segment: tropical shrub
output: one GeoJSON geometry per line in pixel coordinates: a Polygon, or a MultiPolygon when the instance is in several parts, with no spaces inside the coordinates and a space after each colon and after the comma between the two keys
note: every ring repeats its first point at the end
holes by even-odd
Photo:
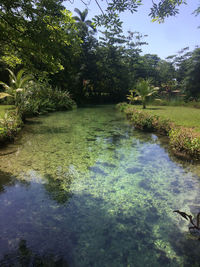
{"type": "Polygon", "coordinates": [[[27,90],[18,94],[17,105],[17,107],[23,119],[30,116],[42,114],[53,111],[58,110],[67,110],[72,109],[75,104],[76,103],[72,100],[68,91],[61,91],[61,90],[57,88],[53,89],[48,83],[44,83],[34,82],[27,90]]]}
{"type": "Polygon", "coordinates": [[[17,112],[16,110],[14,110],[7,112],[4,116],[4,118],[0,120],[0,142],[5,142],[6,140],[10,140],[14,138],[14,137],[18,132],[23,124],[21,118],[17,112]]]}
{"type": "Polygon", "coordinates": [[[180,127],[176,127],[169,132],[170,144],[171,147],[174,152],[179,155],[187,155],[193,158],[194,159],[200,159],[200,134],[195,132],[194,130],[190,128],[180,127]]]}
{"type": "Polygon", "coordinates": [[[120,102],[122,103],[119,103],[116,105],[117,109],[118,109],[123,112],[128,106],[129,105],[125,102],[120,102]]]}
{"type": "Polygon", "coordinates": [[[16,75],[9,69],[7,69],[9,73],[9,77],[10,81],[9,85],[3,82],[0,82],[0,85],[4,86],[5,92],[0,92],[0,99],[4,98],[8,96],[9,96],[13,97],[14,103],[15,104],[16,104],[17,98],[19,92],[23,92],[28,86],[33,79],[32,75],[28,75],[24,74],[25,72],[25,70],[21,69],[16,75]]]}
{"type": "Polygon", "coordinates": [[[127,96],[127,99],[130,100],[131,104],[134,100],[136,101],[140,100],[142,102],[143,108],[144,109],[146,108],[147,98],[157,93],[159,88],[155,87],[154,88],[151,84],[151,80],[149,79],[141,79],[137,82],[136,87],[134,90],[130,90],[130,95],[127,96]],[[135,93],[135,98],[134,96],[135,93]]]}
{"type": "Polygon", "coordinates": [[[156,131],[160,133],[161,134],[167,135],[170,133],[169,132],[173,126],[173,123],[166,119],[164,119],[156,115],[151,115],[145,112],[135,109],[134,108],[130,106],[126,106],[126,107],[124,110],[124,111],[127,116],[133,123],[135,127],[136,128],[147,131],[156,131]]]}
{"type": "Polygon", "coordinates": [[[170,146],[174,154],[187,158],[200,159],[200,133],[195,132],[192,128],[189,128],[177,126],[172,122],[170,120],[164,119],[156,115],[151,115],[143,111],[135,109],[134,107],[125,103],[121,103],[117,105],[120,110],[124,112],[131,121],[135,127],[135,128],[147,131],[154,131],[159,133],[165,135],[169,136],[169,140],[170,146]]]}

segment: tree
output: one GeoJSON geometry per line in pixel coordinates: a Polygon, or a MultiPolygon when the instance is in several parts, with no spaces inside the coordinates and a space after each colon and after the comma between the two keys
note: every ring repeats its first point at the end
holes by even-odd
{"type": "Polygon", "coordinates": [[[87,34],[88,32],[88,28],[91,28],[93,32],[96,32],[96,29],[94,25],[91,20],[86,20],[86,18],[88,14],[88,9],[86,9],[82,12],[77,8],[74,9],[74,11],[79,15],[77,16],[73,16],[73,17],[76,21],[81,31],[87,34]]]}
{"type": "Polygon", "coordinates": [[[0,0],[0,30],[3,34],[0,35],[0,59],[10,67],[14,67],[18,64],[22,64],[28,69],[38,73],[43,72],[49,73],[54,73],[62,68],[62,55],[61,51],[66,46],[70,46],[77,42],[78,44],[78,38],[75,24],[70,12],[65,10],[61,0],[50,0],[46,1],[42,0],[0,0]]]}
{"type": "Polygon", "coordinates": [[[197,100],[199,100],[200,94],[200,48],[196,48],[192,53],[190,58],[187,59],[186,66],[187,64],[185,75],[183,81],[183,82],[187,96],[197,100]]]}
{"type": "Polygon", "coordinates": [[[33,79],[32,75],[25,75],[24,72],[26,72],[22,69],[15,75],[9,68],[8,70],[10,79],[10,83],[9,85],[3,82],[0,82],[0,86],[1,85],[5,88],[6,92],[0,92],[0,98],[3,98],[8,96],[12,96],[16,101],[17,95],[17,93],[22,92],[33,79]]]}
{"type": "Polygon", "coordinates": [[[137,82],[136,87],[137,88],[132,91],[136,93],[134,100],[141,100],[143,105],[143,109],[147,108],[146,107],[146,102],[148,97],[154,95],[158,90],[159,89],[152,86],[151,85],[151,80],[147,79],[141,79],[141,80],[137,82]]]}
{"type": "MultiPolygon", "coordinates": [[[[96,3],[102,14],[97,16],[95,16],[95,22],[98,26],[103,25],[107,27],[108,28],[112,27],[115,23],[116,27],[120,22],[119,15],[121,13],[128,10],[132,13],[136,12],[140,6],[145,1],[139,0],[118,0],[104,1],[103,7],[102,8],[101,3],[99,0],[95,0],[96,3]]],[[[170,16],[174,16],[178,14],[179,12],[179,7],[184,4],[187,4],[188,0],[160,0],[156,2],[152,1],[152,7],[151,7],[149,15],[152,19],[152,21],[164,22],[165,18],[170,16]]],[[[197,16],[200,12],[200,6],[199,5],[194,12],[197,16]]],[[[87,7],[90,4],[86,4],[83,0],[87,7]]]]}

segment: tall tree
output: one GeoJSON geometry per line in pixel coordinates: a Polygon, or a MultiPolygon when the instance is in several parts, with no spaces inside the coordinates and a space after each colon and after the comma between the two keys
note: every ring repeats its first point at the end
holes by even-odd
{"type": "Polygon", "coordinates": [[[9,66],[13,67],[17,64],[23,64],[30,69],[51,72],[55,72],[62,68],[61,63],[61,49],[67,45],[71,45],[76,40],[77,42],[76,33],[76,27],[72,18],[70,12],[66,11],[62,5],[63,0],[50,0],[46,1],[42,0],[0,0],[0,30],[3,34],[0,35],[0,52],[1,60],[8,64],[9,66]]]}

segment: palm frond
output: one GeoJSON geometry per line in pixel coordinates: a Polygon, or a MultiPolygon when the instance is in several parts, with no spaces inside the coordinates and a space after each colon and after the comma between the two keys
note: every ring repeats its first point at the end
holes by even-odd
{"type": "Polygon", "coordinates": [[[88,20],[84,22],[86,23],[85,24],[89,27],[95,32],[97,31],[95,27],[92,22],[93,21],[88,20]]]}
{"type": "Polygon", "coordinates": [[[18,72],[16,76],[16,86],[17,88],[20,87],[20,82],[22,78],[25,71],[26,70],[22,69],[19,71],[18,72]]]}
{"type": "Polygon", "coordinates": [[[82,12],[81,13],[81,18],[84,23],[85,21],[85,20],[88,14],[88,9],[86,9],[82,12]]]}
{"type": "Polygon", "coordinates": [[[13,83],[14,85],[16,81],[16,77],[14,73],[15,72],[13,72],[9,69],[7,68],[8,71],[10,75],[9,74],[10,82],[11,86],[13,83]]]}
{"type": "Polygon", "coordinates": [[[77,8],[74,9],[74,10],[79,16],[80,18],[82,13],[78,8],[77,8]]]}
{"type": "Polygon", "coordinates": [[[31,75],[27,75],[25,76],[19,81],[18,88],[23,88],[25,86],[27,86],[25,85],[33,79],[33,77],[31,75]]]}
{"type": "Polygon", "coordinates": [[[7,90],[11,89],[12,88],[5,83],[4,82],[0,82],[0,86],[1,85],[7,90]]]}
{"type": "Polygon", "coordinates": [[[2,99],[6,97],[11,96],[10,94],[2,92],[0,92],[0,99],[2,99]]]}
{"type": "Polygon", "coordinates": [[[77,16],[73,16],[73,19],[77,21],[77,22],[81,22],[81,19],[77,16]]]}

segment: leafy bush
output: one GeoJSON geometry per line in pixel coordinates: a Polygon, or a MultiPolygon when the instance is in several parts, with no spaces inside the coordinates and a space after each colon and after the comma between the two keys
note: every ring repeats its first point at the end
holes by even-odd
{"type": "Polygon", "coordinates": [[[125,102],[122,102],[120,104],[119,102],[116,106],[118,110],[119,109],[122,113],[128,106],[129,105],[125,102]]]}
{"type": "Polygon", "coordinates": [[[156,115],[151,115],[145,112],[137,110],[130,106],[126,106],[124,109],[124,111],[129,119],[131,120],[136,128],[147,131],[156,131],[162,134],[167,135],[173,126],[173,123],[166,119],[164,119],[156,115]]]}
{"type": "Polygon", "coordinates": [[[155,131],[161,134],[169,136],[169,142],[173,152],[177,155],[187,158],[200,159],[200,134],[194,131],[193,129],[189,128],[176,126],[175,124],[166,119],[164,119],[156,115],[151,115],[143,111],[139,111],[132,106],[127,104],[122,103],[118,104],[118,108],[126,114],[128,118],[132,121],[134,126],[139,129],[147,131],[155,131]]]}
{"type": "Polygon", "coordinates": [[[176,127],[169,132],[170,144],[170,145],[172,149],[176,154],[183,155],[187,155],[195,159],[199,159],[200,157],[200,134],[195,132],[194,130],[190,128],[180,127],[176,127]]]}
{"type": "Polygon", "coordinates": [[[34,115],[43,114],[51,111],[60,110],[67,110],[72,109],[74,105],[75,107],[75,102],[72,100],[68,91],[61,91],[61,90],[57,88],[53,89],[49,84],[39,83],[33,83],[27,90],[18,94],[18,97],[16,101],[17,108],[23,119],[26,117],[34,115]]]}
{"type": "Polygon", "coordinates": [[[18,132],[21,128],[22,124],[23,124],[21,118],[17,112],[16,110],[14,111],[10,111],[5,114],[3,119],[0,120],[0,142],[4,142],[4,141],[13,139],[14,137],[18,132]]]}

